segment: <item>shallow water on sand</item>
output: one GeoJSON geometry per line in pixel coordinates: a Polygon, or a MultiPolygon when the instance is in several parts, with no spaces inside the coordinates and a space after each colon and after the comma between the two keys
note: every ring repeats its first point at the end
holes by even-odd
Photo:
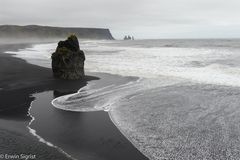
{"type": "Polygon", "coordinates": [[[69,112],[63,111],[55,108],[50,104],[54,96],[53,90],[48,92],[46,92],[35,94],[36,100],[32,104],[30,110],[30,114],[34,117],[34,121],[30,124],[29,128],[36,130],[36,134],[41,136],[45,141],[45,143],[50,143],[75,158],[81,160],[81,159],[86,160],[86,159],[93,160],[118,160],[129,159],[133,160],[146,159],[146,157],[141,154],[118,130],[111,121],[109,117],[107,112],[102,111],[89,113],[69,112]]]}

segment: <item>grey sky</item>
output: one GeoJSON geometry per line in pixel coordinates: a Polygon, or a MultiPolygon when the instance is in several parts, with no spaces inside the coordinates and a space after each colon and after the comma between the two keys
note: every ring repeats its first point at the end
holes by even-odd
{"type": "Polygon", "coordinates": [[[240,37],[240,0],[1,0],[0,7],[0,24],[18,24],[20,25],[35,24],[57,26],[82,27],[96,27],[109,28],[115,38],[122,38],[125,34],[129,34],[133,35],[137,38],[229,38],[240,37]]]}

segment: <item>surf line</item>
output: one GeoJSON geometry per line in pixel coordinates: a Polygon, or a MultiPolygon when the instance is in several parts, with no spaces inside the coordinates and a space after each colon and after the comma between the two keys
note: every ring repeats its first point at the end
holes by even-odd
{"type": "Polygon", "coordinates": [[[36,100],[36,97],[35,98],[32,94],[31,97],[34,97],[35,99],[31,102],[29,107],[27,117],[28,115],[31,119],[32,120],[28,123],[27,127],[30,133],[31,134],[35,137],[37,138],[40,143],[43,143],[50,147],[57,149],[60,153],[64,154],[67,158],[69,158],[73,160],[78,160],[67,153],[62,149],[59,147],[55,145],[50,142],[47,141],[39,135],[38,135],[36,130],[35,130],[30,127],[33,122],[35,119],[35,118],[32,114],[31,116],[31,111],[30,113],[33,104],[36,100]]]}

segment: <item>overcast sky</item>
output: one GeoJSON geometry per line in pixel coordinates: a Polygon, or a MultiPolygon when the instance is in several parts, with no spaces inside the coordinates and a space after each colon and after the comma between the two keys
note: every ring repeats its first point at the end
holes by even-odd
{"type": "Polygon", "coordinates": [[[137,38],[235,38],[240,37],[240,0],[1,0],[0,5],[0,24],[13,24],[24,25],[33,24],[57,26],[78,27],[94,27],[109,28],[115,38],[121,38],[126,34],[134,35],[137,38]]]}

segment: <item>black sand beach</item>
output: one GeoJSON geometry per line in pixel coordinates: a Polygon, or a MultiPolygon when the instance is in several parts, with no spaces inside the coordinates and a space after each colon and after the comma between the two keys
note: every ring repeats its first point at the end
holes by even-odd
{"type": "MultiPolygon", "coordinates": [[[[51,160],[58,159],[68,159],[68,157],[56,149],[39,142],[37,138],[31,135],[26,127],[31,120],[31,118],[28,114],[28,110],[32,101],[36,98],[31,94],[47,91],[52,95],[54,90],[55,96],[63,95],[69,93],[74,93],[80,88],[86,85],[90,80],[98,80],[102,75],[93,73],[92,76],[86,76],[86,80],[74,81],[69,81],[57,80],[52,77],[52,70],[29,64],[23,60],[4,53],[5,51],[10,50],[12,51],[27,47],[29,44],[12,44],[10,45],[0,45],[0,97],[1,101],[0,108],[0,154],[28,154],[35,155],[37,159],[51,160]]],[[[43,137],[60,147],[79,159],[116,159],[114,160],[126,159],[135,160],[146,159],[116,128],[111,121],[106,112],[84,113],[75,113],[58,110],[52,107],[50,103],[53,97],[48,97],[42,98],[37,96],[36,103],[38,103],[37,108],[45,112],[45,106],[47,113],[47,109],[54,110],[54,114],[59,115],[63,117],[62,121],[67,120],[67,122],[75,123],[73,127],[67,128],[63,135],[60,134],[55,136],[53,136],[59,132],[50,135],[44,128],[40,128],[43,124],[38,121],[34,121],[34,129],[39,130],[39,135],[43,134],[43,137]],[[58,136],[62,137],[59,141],[58,136]]],[[[44,119],[55,124],[51,127],[63,127],[60,121],[54,120],[55,116],[44,119]]],[[[40,115],[35,115],[40,117],[38,118],[43,118],[44,114],[40,115]]],[[[52,131],[57,131],[56,128],[51,128],[52,131]]],[[[107,77],[111,80],[111,76],[107,77]]]]}

